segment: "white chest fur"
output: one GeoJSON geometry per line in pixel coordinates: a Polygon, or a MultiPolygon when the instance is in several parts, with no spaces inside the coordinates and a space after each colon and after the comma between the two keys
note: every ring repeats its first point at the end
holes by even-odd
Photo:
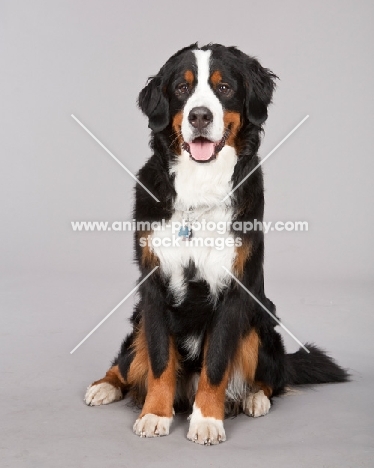
{"type": "Polygon", "coordinates": [[[192,260],[197,270],[195,280],[204,280],[209,284],[212,300],[226,286],[230,278],[223,266],[231,270],[235,254],[234,239],[228,227],[232,219],[231,200],[221,201],[232,188],[231,179],[237,158],[234,148],[225,146],[214,161],[204,164],[193,161],[185,150],[170,171],[175,174],[175,189],[177,193],[172,217],[165,230],[154,232],[153,237],[172,239],[178,236],[178,232],[173,232],[173,228],[185,218],[185,212],[192,207],[193,213],[191,217],[192,221],[197,220],[200,225],[199,230],[193,230],[193,237],[191,242],[180,241],[177,245],[166,245],[160,242],[152,248],[160,260],[160,267],[163,274],[170,279],[170,286],[173,292],[176,304],[182,303],[187,287],[184,276],[184,270],[192,260]]]}

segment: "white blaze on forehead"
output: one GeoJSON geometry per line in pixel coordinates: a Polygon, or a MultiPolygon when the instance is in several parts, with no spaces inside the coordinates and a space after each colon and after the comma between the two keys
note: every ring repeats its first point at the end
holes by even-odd
{"type": "Polygon", "coordinates": [[[224,123],[223,118],[224,114],[222,104],[214,93],[209,83],[210,73],[210,64],[211,50],[195,50],[193,52],[196,58],[197,72],[197,85],[193,93],[187,101],[183,110],[183,116],[181,129],[184,141],[190,143],[194,138],[194,129],[188,121],[188,116],[191,110],[195,107],[206,107],[213,113],[213,121],[207,128],[206,138],[214,142],[218,142],[222,139],[224,131],[224,123]]]}

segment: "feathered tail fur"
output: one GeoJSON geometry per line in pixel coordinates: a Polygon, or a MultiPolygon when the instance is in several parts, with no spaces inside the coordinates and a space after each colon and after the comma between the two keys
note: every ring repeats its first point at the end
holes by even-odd
{"type": "Polygon", "coordinates": [[[309,354],[301,348],[295,353],[286,355],[286,361],[287,383],[290,385],[302,385],[328,383],[341,382],[345,382],[349,380],[349,375],[347,371],[341,367],[330,357],[323,351],[314,345],[312,344],[305,344],[306,348],[311,352],[309,354]]]}

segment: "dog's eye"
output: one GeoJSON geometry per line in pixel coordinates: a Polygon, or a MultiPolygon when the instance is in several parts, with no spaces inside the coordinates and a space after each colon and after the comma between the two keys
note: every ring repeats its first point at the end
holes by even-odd
{"type": "Polygon", "coordinates": [[[217,88],[218,92],[224,95],[227,95],[230,91],[231,90],[230,86],[226,83],[222,83],[217,86],[217,88]]]}
{"type": "Polygon", "coordinates": [[[189,93],[189,87],[188,83],[182,83],[177,86],[176,90],[178,94],[185,94],[189,93]]]}

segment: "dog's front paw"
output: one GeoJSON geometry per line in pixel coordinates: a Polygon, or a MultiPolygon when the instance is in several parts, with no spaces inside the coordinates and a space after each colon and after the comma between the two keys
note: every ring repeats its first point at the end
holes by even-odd
{"type": "Polygon", "coordinates": [[[269,412],[271,405],[269,398],[266,396],[262,390],[255,393],[250,393],[244,402],[243,409],[245,413],[249,416],[258,417],[265,415],[269,412]]]}
{"type": "Polygon", "coordinates": [[[194,408],[193,412],[191,416],[189,430],[187,436],[188,439],[196,443],[203,445],[216,445],[226,440],[225,429],[224,431],[223,421],[212,417],[204,417],[199,409],[194,408]]]}
{"type": "Polygon", "coordinates": [[[136,421],[133,427],[133,430],[135,434],[141,437],[154,437],[165,436],[169,434],[169,431],[172,420],[172,417],[161,417],[154,414],[149,413],[138,419],[136,421]]]}
{"type": "Polygon", "coordinates": [[[90,406],[97,406],[110,403],[119,400],[123,397],[121,389],[115,387],[107,382],[103,382],[96,384],[90,385],[87,389],[84,399],[85,403],[90,406]]]}

